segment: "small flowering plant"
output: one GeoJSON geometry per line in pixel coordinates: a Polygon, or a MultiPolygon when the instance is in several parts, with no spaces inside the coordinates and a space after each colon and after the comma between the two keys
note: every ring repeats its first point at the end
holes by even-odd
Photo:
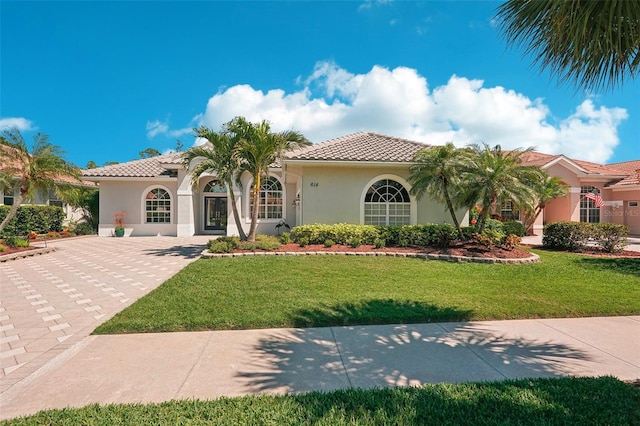
{"type": "Polygon", "coordinates": [[[482,212],[482,207],[476,204],[471,210],[470,208],[469,217],[470,224],[474,225],[476,224],[479,217],[481,210],[482,212]]]}
{"type": "Polygon", "coordinates": [[[126,215],[127,214],[123,211],[119,211],[114,214],[114,219],[115,229],[116,231],[120,230],[124,230],[124,219],[126,215]]]}

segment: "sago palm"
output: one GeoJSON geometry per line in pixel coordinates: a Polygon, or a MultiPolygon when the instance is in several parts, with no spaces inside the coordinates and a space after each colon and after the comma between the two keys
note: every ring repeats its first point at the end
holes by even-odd
{"type": "Polygon", "coordinates": [[[0,139],[0,188],[5,192],[17,194],[11,208],[0,225],[0,233],[15,216],[21,204],[26,200],[34,201],[38,195],[46,195],[49,191],[53,191],[61,195],[72,188],[74,183],[80,183],[80,169],[71,163],[63,159],[64,153],[60,147],[50,143],[47,135],[39,133],[35,135],[31,152],[18,129],[12,128],[4,131],[0,139]]]}
{"type": "Polygon", "coordinates": [[[413,159],[414,163],[410,168],[410,175],[408,181],[411,186],[410,192],[419,199],[426,193],[436,201],[445,203],[447,209],[451,216],[460,238],[463,238],[459,221],[456,215],[456,208],[461,206],[458,195],[460,191],[459,186],[462,173],[468,158],[467,150],[457,148],[450,142],[443,146],[426,147],[417,152],[413,159]]]}
{"type": "Polygon", "coordinates": [[[525,53],[533,55],[535,63],[548,70],[562,82],[572,81],[586,90],[596,90],[600,88],[613,88],[622,84],[628,78],[636,78],[640,70],[640,1],[636,0],[508,0],[497,8],[496,21],[506,37],[508,43],[524,47],[525,53]]]}

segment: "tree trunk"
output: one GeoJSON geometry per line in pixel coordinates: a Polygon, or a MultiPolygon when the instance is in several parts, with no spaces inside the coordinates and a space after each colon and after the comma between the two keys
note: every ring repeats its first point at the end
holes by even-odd
{"type": "Polygon", "coordinates": [[[251,242],[255,241],[257,226],[259,206],[260,196],[261,178],[261,174],[256,174],[258,175],[254,178],[253,189],[253,193],[252,197],[253,205],[251,213],[251,224],[247,238],[251,242]]]}
{"type": "Polygon", "coordinates": [[[15,216],[17,213],[18,209],[23,201],[24,201],[24,197],[21,192],[14,201],[14,202],[7,215],[0,225],[0,233],[2,232],[9,223],[15,216]]]}
{"type": "Polygon", "coordinates": [[[237,226],[240,238],[243,242],[247,240],[247,236],[244,231],[242,227],[241,219],[238,211],[236,203],[236,198],[233,189],[233,183],[230,179],[227,184],[232,205],[232,211],[236,225],[237,226]]]}
{"type": "Polygon", "coordinates": [[[461,241],[464,237],[460,226],[460,224],[456,216],[454,208],[447,189],[445,186],[444,191],[445,199],[447,206],[448,209],[451,215],[453,220],[460,239],[461,241]]]}

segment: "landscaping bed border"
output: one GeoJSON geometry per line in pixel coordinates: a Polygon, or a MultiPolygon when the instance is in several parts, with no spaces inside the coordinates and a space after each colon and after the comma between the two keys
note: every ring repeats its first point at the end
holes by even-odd
{"type": "Polygon", "coordinates": [[[214,258],[233,257],[256,256],[296,256],[319,255],[370,256],[368,257],[383,256],[394,257],[417,258],[427,260],[441,260],[460,263],[470,262],[475,263],[500,264],[527,264],[540,262],[540,258],[536,253],[531,253],[531,257],[506,259],[500,258],[489,258],[428,253],[387,252],[383,251],[377,252],[358,252],[354,251],[350,252],[312,251],[291,252],[263,251],[255,251],[224,253],[210,253],[207,248],[201,253],[201,258],[214,258]]]}

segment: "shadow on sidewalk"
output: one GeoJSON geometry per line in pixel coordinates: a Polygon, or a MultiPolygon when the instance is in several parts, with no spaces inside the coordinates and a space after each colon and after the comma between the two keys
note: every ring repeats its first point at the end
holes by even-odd
{"type": "MultiPolygon", "coordinates": [[[[339,383],[347,371],[350,385],[354,387],[377,387],[419,385],[427,383],[499,380],[505,376],[512,377],[558,377],[570,374],[564,363],[568,360],[589,360],[589,356],[581,350],[553,342],[518,338],[498,334],[480,324],[458,322],[446,324],[446,329],[440,324],[426,324],[351,326],[328,329],[322,328],[298,330],[287,336],[272,336],[263,340],[254,348],[256,364],[268,362],[270,366],[261,372],[238,372],[237,376],[245,381],[247,386],[259,392],[285,388],[290,392],[304,392],[314,389],[313,379],[318,381],[316,389],[331,390],[331,383],[339,383]]],[[[325,314],[301,312],[300,317],[305,317],[325,314]]],[[[334,311],[352,310],[339,305],[334,311]]],[[[454,309],[442,310],[453,316],[454,309]]],[[[380,306],[382,301],[375,301],[374,305],[380,306]]]]}

